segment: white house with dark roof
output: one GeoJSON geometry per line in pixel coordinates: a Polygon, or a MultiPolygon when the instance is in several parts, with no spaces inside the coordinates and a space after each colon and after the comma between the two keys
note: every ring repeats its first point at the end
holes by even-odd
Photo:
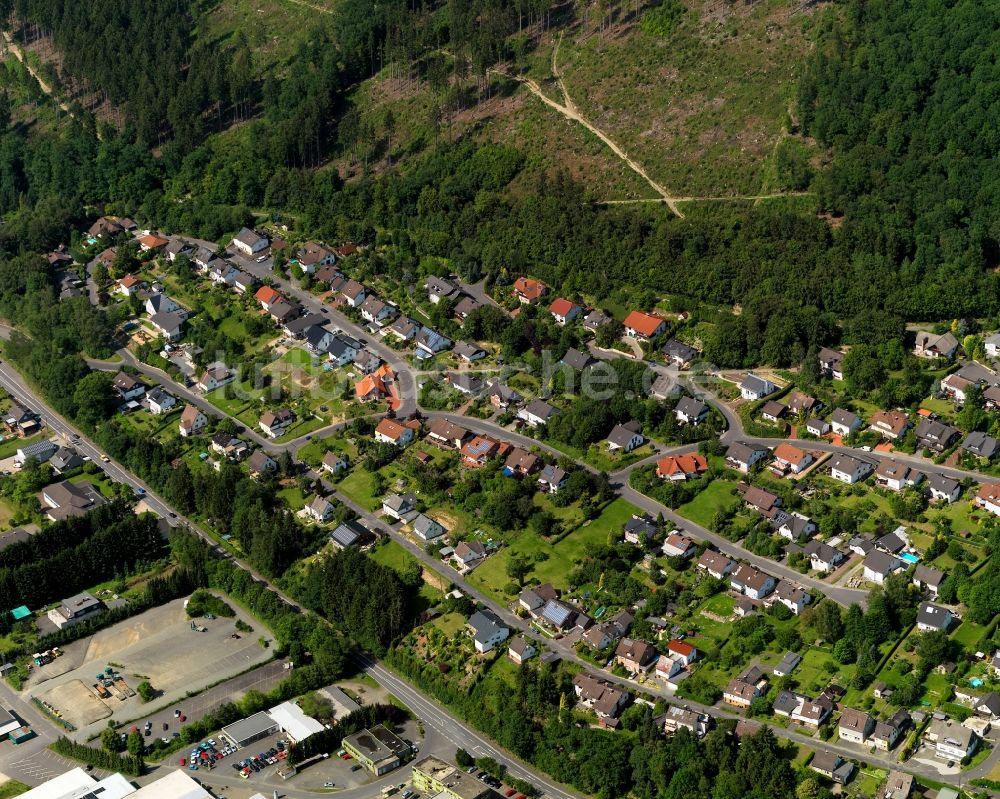
{"type": "Polygon", "coordinates": [[[956,619],[949,609],[927,602],[922,602],[918,608],[916,624],[919,630],[925,632],[940,631],[947,632],[956,619]]]}
{"type": "Polygon", "coordinates": [[[830,459],[830,474],[833,479],[849,484],[861,482],[874,470],[875,464],[869,459],[842,453],[837,453],[830,459]]]}
{"type": "Polygon", "coordinates": [[[466,623],[466,627],[473,641],[477,653],[488,653],[508,638],[511,630],[495,614],[488,610],[478,610],[469,617],[466,623]]]}
{"type": "Polygon", "coordinates": [[[864,579],[879,585],[883,584],[890,575],[902,569],[902,562],[895,556],[878,549],[873,549],[865,555],[863,563],[863,573],[864,579]]]}
{"type": "Polygon", "coordinates": [[[620,451],[627,454],[645,443],[645,439],[641,432],[641,424],[637,421],[633,420],[623,424],[618,424],[612,429],[607,438],[607,447],[610,452],[620,451]]]}
{"type": "Polygon", "coordinates": [[[535,399],[528,403],[518,411],[517,417],[532,427],[537,427],[546,423],[558,413],[558,409],[541,399],[535,399]]]}
{"type": "Polygon", "coordinates": [[[675,417],[679,423],[695,425],[696,426],[706,419],[709,413],[709,409],[705,402],[698,399],[685,396],[680,399],[675,407],[675,417]]]}
{"type": "Polygon", "coordinates": [[[251,257],[256,255],[269,247],[270,243],[267,237],[254,230],[244,227],[239,232],[232,241],[232,246],[244,256],[251,257]]]}
{"type": "Polygon", "coordinates": [[[863,422],[859,416],[850,411],[840,408],[836,408],[831,415],[830,423],[832,432],[843,437],[847,437],[860,430],[863,426],[863,422]]]}
{"type": "Polygon", "coordinates": [[[777,390],[777,386],[772,382],[753,373],[749,373],[740,384],[740,390],[742,398],[749,401],[755,401],[763,398],[773,393],[777,390]]]}

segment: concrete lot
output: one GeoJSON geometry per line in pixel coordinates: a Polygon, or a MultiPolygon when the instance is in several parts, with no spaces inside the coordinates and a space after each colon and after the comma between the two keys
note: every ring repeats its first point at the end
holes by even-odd
{"type": "Polygon", "coordinates": [[[89,641],[79,642],[68,648],[64,656],[35,672],[27,691],[58,709],[79,731],[76,736],[81,739],[96,731],[85,728],[103,726],[100,720],[110,716],[121,722],[141,715],[141,699],[137,696],[122,700],[114,698],[101,701],[92,690],[96,674],[113,663],[133,691],[142,680],[147,680],[161,693],[156,702],[159,706],[267,661],[272,653],[257,643],[262,634],[269,638],[258,621],[238,611],[238,616],[255,628],[255,632],[235,638],[235,619],[198,620],[208,630],[203,633],[193,631],[180,599],[95,634],[89,641]]]}

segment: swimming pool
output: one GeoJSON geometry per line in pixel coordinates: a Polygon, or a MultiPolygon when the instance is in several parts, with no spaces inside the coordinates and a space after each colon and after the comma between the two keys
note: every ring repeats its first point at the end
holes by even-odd
{"type": "Polygon", "coordinates": [[[981,687],[985,682],[980,678],[973,678],[968,681],[970,685],[975,688],[981,687]]]}
{"type": "Polygon", "coordinates": [[[919,557],[911,553],[901,553],[899,556],[900,559],[912,564],[919,563],[920,559],[919,557]]]}

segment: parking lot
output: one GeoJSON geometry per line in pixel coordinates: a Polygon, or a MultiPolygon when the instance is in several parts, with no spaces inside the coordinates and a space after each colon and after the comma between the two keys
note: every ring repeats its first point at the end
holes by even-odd
{"type": "Polygon", "coordinates": [[[151,732],[146,743],[155,738],[172,737],[174,732],[178,732],[183,724],[196,721],[225,703],[237,700],[251,689],[266,693],[275,686],[280,679],[288,674],[284,661],[272,661],[213,687],[195,696],[182,699],[149,715],[119,726],[119,732],[130,732],[133,726],[143,730],[149,722],[151,732]],[[185,722],[180,721],[178,712],[185,717],[185,722]]]}
{"type": "Polygon", "coordinates": [[[79,730],[102,727],[104,718],[126,720],[140,716],[142,704],[140,697],[100,699],[94,691],[95,675],[113,664],[134,692],[139,681],[148,680],[160,694],[155,701],[158,705],[175,700],[267,661],[272,653],[257,642],[263,632],[258,621],[239,612],[237,616],[255,628],[255,632],[247,634],[237,633],[234,619],[198,620],[206,632],[194,631],[184,609],[183,600],[176,600],[96,634],[81,646],[68,647],[65,655],[37,670],[32,680],[31,695],[54,706],[79,730]]]}

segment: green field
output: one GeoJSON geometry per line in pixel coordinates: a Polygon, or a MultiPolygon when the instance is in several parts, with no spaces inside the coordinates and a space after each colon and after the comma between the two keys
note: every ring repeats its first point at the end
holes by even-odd
{"type": "MultiPolygon", "coordinates": [[[[403,569],[405,565],[416,560],[414,556],[407,552],[402,545],[393,540],[388,540],[370,551],[369,556],[374,560],[399,572],[403,569]]],[[[420,594],[427,606],[432,606],[443,598],[443,593],[437,588],[426,583],[421,586],[420,594]]],[[[449,582],[442,577],[442,582],[449,582]]]]}
{"type": "Polygon", "coordinates": [[[716,514],[721,510],[730,510],[739,505],[739,499],[736,494],[735,484],[729,481],[715,480],[692,500],[678,508],[678,512],[686,518],[705,528],[710,528],[716,514]]]}
{"type": "Polygon", "coordinates": [[[572,567],[584,557],[589,547],[607,542],[610,532],[618,533],[633,513],[640,513],[639,509],[619,498],[608,505],[597,519],[582,525],[553,545],[527,530],[522,532],[497,553],[491,556],[468,576],[468,581],[499,598],[504,598],[503,587],[510,581],[506,573],[506,565],[511,554],[526,554],[534,560],[534,567],[528,579],[534,579],[541,583],[549,582],[564,591],[568,588],[567,577],[572,567]]]}

